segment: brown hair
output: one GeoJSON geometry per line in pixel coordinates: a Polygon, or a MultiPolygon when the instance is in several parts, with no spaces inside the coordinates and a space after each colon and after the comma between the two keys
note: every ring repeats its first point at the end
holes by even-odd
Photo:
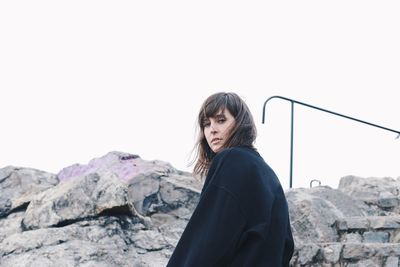
{"type": "Polygon", "coordinates": [[[204,102],[198,115],[198,122],[199,132],[198,139],[195,146],[196,152],[196,157],[195,159],[196,163],[193,171],[195,175],[200,175],[200,177],[204,177],[207,173],[212,160],[216,154],[211,149],[208,144],[204,134],[204,121],[209,118],[215,116],[220,110],[222,111],[226,109],[232,114],[235,120],[235,123],[229,134],[227,139],[222,148],[226,148],[238,146],[245,146],[256,150],[253,144],[257,135],[256,127],[251,113],[247,105],[237,94],[231,92],[229,93],[221,92],[209,96],[204,102]]]}

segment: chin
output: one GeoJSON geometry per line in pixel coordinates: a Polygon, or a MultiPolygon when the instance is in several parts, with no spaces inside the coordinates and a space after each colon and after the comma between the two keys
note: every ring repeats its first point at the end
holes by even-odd
{"type": "Polygon", "coordinates": [[[221,151],[222,149],[222,147],[217,147],[213,149],[214,153],[217,153],[221,151]]]}

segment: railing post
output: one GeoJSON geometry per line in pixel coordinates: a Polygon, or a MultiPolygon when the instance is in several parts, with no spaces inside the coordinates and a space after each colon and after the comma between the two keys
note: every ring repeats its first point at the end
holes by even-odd
{"type": "Polygon", "coordinates": [[[294,129],[294,102],[291,102],[291,135],[290,140],[291,138],[290,145],[290,178],[289,187],[292,188],[293,174],[293,147],[294,129]]]}

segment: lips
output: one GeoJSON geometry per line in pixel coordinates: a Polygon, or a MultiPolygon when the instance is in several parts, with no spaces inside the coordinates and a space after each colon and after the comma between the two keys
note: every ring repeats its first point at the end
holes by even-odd
{"type": "Polygon", "coordinates": [[[217,142],[223,139],[220,138],[213,138],[211,141],[211,143],[217,142]]]}

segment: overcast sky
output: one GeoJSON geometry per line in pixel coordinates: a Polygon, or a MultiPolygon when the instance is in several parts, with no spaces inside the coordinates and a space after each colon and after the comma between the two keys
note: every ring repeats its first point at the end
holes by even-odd
{"type": "MultiPolygon", "coordinates": [[[[288,188],[290,129],[290,104],[278,99],[272,100],[267,107],[267,124],[261,124],[263,102],[270,96],[281,95],[400,131],[399,109],[400,67],[400,3],[395,1],[144,1],[0,1],[0,85],[1,95],[0,168],[9,165],[35,168],[54,173],[74,163],[84,164],[111,151],[130,152],[148,160],[158,159],[170,162],[176,168],[188,171],[193,168],[187,166],[195,140],[195,119],[202,103],[210,94],[221,91],[234,91],[244,99],[253,113],[259,133],[256,145],[260,153],[277,173],[284,187],[288,188]]],[[[296,105],[294,143],[294,187],[308,187],[311,179],[319,179],[325,185],[336,187],[340,178],[346,175],[400,177],[400,141],[394,134],[302,107],[296,105]]]]}

